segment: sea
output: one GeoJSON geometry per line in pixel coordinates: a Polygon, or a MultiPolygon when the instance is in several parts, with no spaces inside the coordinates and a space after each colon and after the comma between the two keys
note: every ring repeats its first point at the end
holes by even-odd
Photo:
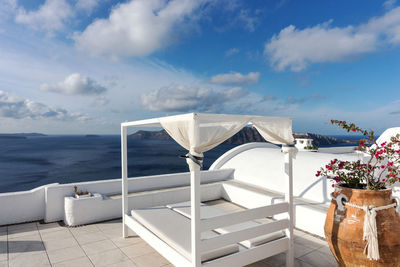
{"type": "MultiPolygon", "coordinates": [[[[0,193],[29,190],[39,186],[54,183],[73,183],[87,181],[114,179],[121,177],[120,136],[116,135],[50,135],[46,136],[30,136],[24,139],[0,138],[0,193]]],[[[133,177],[172,173],[187,172],[188,168],[185,159],[178,157],[188,152],[173,140],[148,140],[128,139],[128,176],[133,177]]],[[[204,169],[208,169],[214,161],[224,153],[237,145],[222,144],[205,153],[204,169]]],[[[334,136],[342,139],[345,136],[334,136]]]]}
{"type": "MultiPolygon", "coordinates": [[[[73,135],[48,136],[42,136],[13,139],[9,138],[0,138],[0,193],[29,190],[39,186],[54,183],[70,183],[121,178],[120,135],[87,136],[73,135]]],[[[146,140],[128,139],[128,176],[133,177],[172,173],[187,172],[188,168],[185,159],[178,157],[188,152],[173,140],[146,140]]],[[[223,144],[205,153],[204,169],[208,169],[214,161],[224,153],[236,145],[223,144]]]]}

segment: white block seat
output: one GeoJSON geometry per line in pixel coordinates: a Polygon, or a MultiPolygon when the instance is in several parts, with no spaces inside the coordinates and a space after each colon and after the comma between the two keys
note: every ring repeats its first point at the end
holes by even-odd
{"type": "MultiPolygon", "coordinates": [[[[252,248],[265,243],[284,237],[285,235],[284,230],[275,232],[263,235],[260,232],[260,236],[239,242],[243,246],[247,248],[252,248]]],[[[260,225],[260,223],[252,221],[245,222],[229,226],[214,229],[215,232],[221,234],[225,234],[242,230],[256,226],[260,225]]],[[[201,203],[200,208],[201,219],[206,219],[212,217],[224,215],[229,214],[226,211],[201,203]]],[[[183,202],[181,203],[171,204],[166,206],[190,219],[191,209],[190,202],[183,202]]]]}
{"type": "MultiPolygon", "coordinates": [[[[139,209],[135,209],[131,211],[132,217],[139,222],[154,234],[189,260],[191,260],[191,224],[190,219],[167,207],[161,206],[159,207],[155,207],[139,209]]],[[[239,251],[239,247],[236,243],[213,250],[204,252],[201,256],[201,261],[204,262],[235,253],[239,251]]],[[[202,238],[210,238],[218,236],[218,234],[212,231],[207,231],[202,234],[202,238]]]]}

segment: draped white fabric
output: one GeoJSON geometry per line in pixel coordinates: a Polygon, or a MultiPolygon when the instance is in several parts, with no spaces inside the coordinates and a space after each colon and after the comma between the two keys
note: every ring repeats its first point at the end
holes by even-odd
{"type": "Polygon", "coordinates": [[[162,126],[175,141],[188,150],[194,155],[199,155],[213,148],[226,140],[235,134],[250,122],[253,124],[265,140],[277,144],[293,144],[292,127],[291,119],[287,118],[275,117],[247,116],[241,115],[213,114],[202,114],[193,113],[182,115],[160,118],[159,121],[162,126]]]}
{"type": "Polygon", "coordinates": [[[294,144],[294,139],[292,133],[292,123],[291,119],[286,118],[274,117],[252,117],[251,121],[257,130],[266,141],[277,144],[294,144]]]}
{"type": "MultiPolygon", "coordinates": [[[[203,152],[210,150],[235,134],[247,124],[250,119],[248,116],[239,116],[219,114],[186,114],[184,115],[160,118],[159,120],[161,125],[174,140],[189,151],[193,156],[203,156],[203,152]]],[[[191,160],[187,159],[187,161],[191,170],[197,168],[191,160]]]]}

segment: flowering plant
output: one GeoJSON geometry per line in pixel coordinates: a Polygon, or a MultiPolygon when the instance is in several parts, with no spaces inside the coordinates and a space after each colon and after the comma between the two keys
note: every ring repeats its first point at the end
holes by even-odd
{"type": "Polygon", "coordinates": [[[346,121],[332,120],[330,122],[350,132],[360,133],[367,138],[360,140],[358,149],[367,155],[366,161],[356,160],[358,161],[344,161],[336,159],[331,160],[325,167],[317,171],[316,176],[325,176],[328,178],[333,179],[335,183],[351,188],[366,189],[374,190],[385,189],[387,185],[392,184],[400,180],[400,133],[390,138],[390,141],[382,143],[378,145],[374,136],[374,132],[361,129],[353,123],[347,123],[346,121]]]}

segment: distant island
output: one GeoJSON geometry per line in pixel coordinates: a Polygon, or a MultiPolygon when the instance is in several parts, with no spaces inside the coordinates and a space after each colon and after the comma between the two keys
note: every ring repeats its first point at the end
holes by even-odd
{"type": "Polygon", "coordinates": [[[45,134],[37,133],[0,133],[0,139],[26,139],[30,137],[39,137],[46,136],[45,134]]]}
{"type": "MultiPolygon", "coordinates": [[[[337,145],[343,144],[352,145],[358,145],[358,141],[349,139],[342,139],[333,137],[310,133],[293,133],[294,138],[308,138],[313,139],[313,144],[318,147],[320,146],[337,145]]],[[[249,127],[245,127],[235,135],[225,141],[224,144],[233,144],[237,145],[251,142],[266,142],[258,132],[256,129],[249,127]]],[[[140,130],[128,136],[128,138],[135,139],[145,139],[168,140],[172,140],[165,130],[155,131],[148,131],[140,130]]]]}

